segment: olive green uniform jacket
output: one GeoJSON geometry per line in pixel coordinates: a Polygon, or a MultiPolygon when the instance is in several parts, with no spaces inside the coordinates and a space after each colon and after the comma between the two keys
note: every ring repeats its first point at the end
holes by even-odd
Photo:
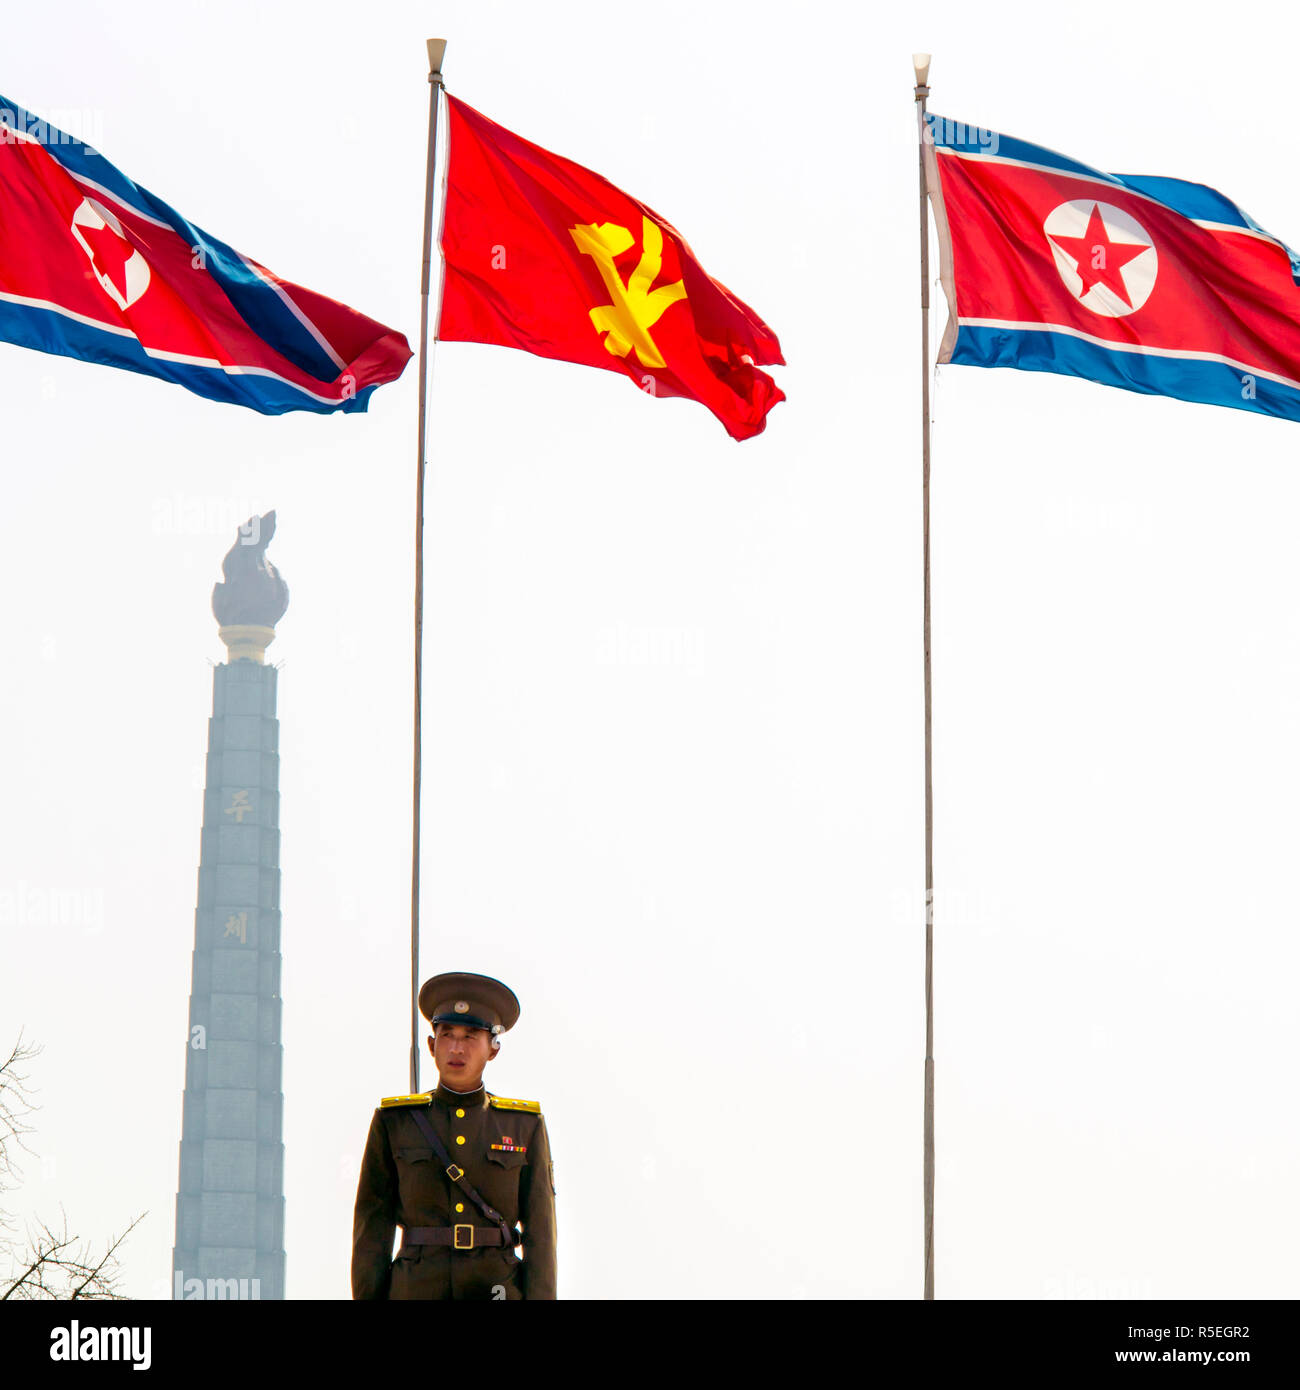
{"type": "Polygon", "coordinates": [[[553,1171],[544,1119],[535,1103],[494,1097],[483,1089],[464,1095],[440,1086],[432,1094],[386,1100],[374,1113],[363,1158],[355,1206],[351,1274],[353,1299],[556,1299],[556,1243],[553,1171]],[[453,1184],[411,1112],[420,1107],[468,1183],[512,1226],[522,1225],[523,1260],[500,1245],[458,1250],[446,1245],[405,1245],[392,1257],[395,1228],[449,1227],[470,1223],[476,1230],[495,1229],[459,1184],[453,1184]]]}

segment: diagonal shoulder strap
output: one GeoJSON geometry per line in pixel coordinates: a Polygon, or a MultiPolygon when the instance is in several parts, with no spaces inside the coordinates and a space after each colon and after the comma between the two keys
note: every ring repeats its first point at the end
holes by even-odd
{"type": "Polygon", "coordinates": [[[429,1141],[435,1155],[453,1184],[461,1188],[488,1220],[499,1226],[506,1249],[518,1244],[518,1234],[508,1226],[504,1219],[477,1191],[465,1178],[464,1170],[452,1162],[447,1151],[427,1115],[422,1109],[414,1109],[410,1113],[429,1141]]]}

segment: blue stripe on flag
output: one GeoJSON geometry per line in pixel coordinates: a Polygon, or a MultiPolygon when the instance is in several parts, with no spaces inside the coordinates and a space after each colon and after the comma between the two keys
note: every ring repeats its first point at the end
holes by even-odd
{"type": "Polygon", "coordinates": [[[1011,368],[1071,375],[1101,384],[1145,394],[1169,396],[1186,401],[1235,408],[1294,421],[1300,420],[1300,390],[1219,362],[1114,350],[1067,334],[1047,330],[960,325],[951,360],[954,364],[1011,368]]]}
{"type": "Polygon", "coordinates": [[[125,369],[179,384],[208,399],[242,405],[268,415],[306,410],[322,414],[364,412],[375,386],[366,387],[351,398],[336,402],[320,400],[282,378],[250,373],[231,373],[220,368],[176,362],[149,356],[135,337],[119,335],[85,324],[49,309],[0,301],[0,341],[22,347],[125,369]]]}
{"type": "Polygon", "coordinates": [[[947,148],[963,154],[988,155],[1054,168],[1066,173],[1079,174],[1114,183],[1120,181],[1114,176],[1097,170],[1049,149],[971,124],[952,120],[932,112],[927,112],[926,120],[936,148],[947,148]]]}

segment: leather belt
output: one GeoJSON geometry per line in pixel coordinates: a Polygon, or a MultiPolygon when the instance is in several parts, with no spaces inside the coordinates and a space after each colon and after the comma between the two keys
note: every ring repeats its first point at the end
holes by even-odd
{"type": "Polygon", "coordinates": [[[416,1227],[405,1229],[403,1233],[402,1246],[448,1246],[458,1250],[469,1250],[482,1246],[502,1247],[506,1242],[500,1227],[478,1227],[468,1224],[459,1224],[451,1227],[416,1227]]]}

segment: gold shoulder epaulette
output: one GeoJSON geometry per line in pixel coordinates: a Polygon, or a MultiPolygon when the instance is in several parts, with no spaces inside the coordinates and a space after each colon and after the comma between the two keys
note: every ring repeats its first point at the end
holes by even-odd
{"type": "Polygon", "coordinates": [[[426,1093],[386,1097],[381,1100],[381,1108],[426,1104],[431,1102],[432,1092],[426,1093]]]}
{"type": "Polygon", "coordinates": [[[489,1094],[489,1103],[492,1108],[541,1114],[540,1103],[535,1101],[502,1097],[489,1094]]]}

